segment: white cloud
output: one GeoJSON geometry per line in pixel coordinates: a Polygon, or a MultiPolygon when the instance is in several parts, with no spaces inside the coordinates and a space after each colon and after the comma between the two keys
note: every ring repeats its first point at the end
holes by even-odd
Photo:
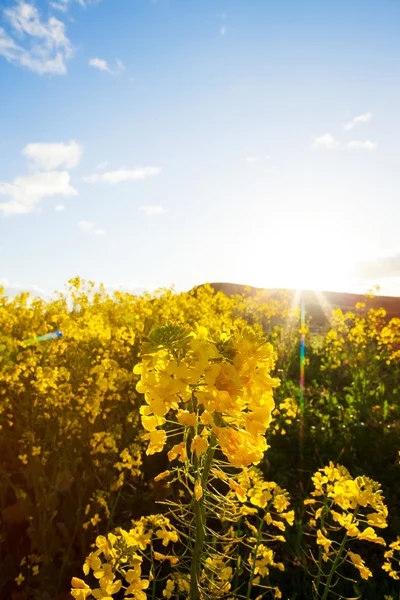
{"type": "Polygon", "coordinates": [[[110,161],[106,160],[101,162],[95,167],[95,170],[100,171],[102,171],[106,169],[110,161]]]}
{"type": "Polygon", "coordinates": [[[388,256],[365,261],[358,263],[351,268],[350,273],[352,276],[364,281],[375,281],[378,279],[382,279],[400,277],[400,251],[399,253],[388,256]]]}
{"type": "Polygon", "coordinates": [[[93,58],[88,61],[89,66],[91,66],[100,70],[107,71],[109,70],[107,62],[103,59],[97,58],[93,58]]]}
{"type": "Polygon", "coordinates": [[[72,1],[73,0],[60,0],[57,2],[50,2],[50,6],[53,8],[54,8],[63,12],[67,12],[72,1]]]}
{"type": "Polygon", "coordinates": [[[117,73],[123,72],[126,68],[124,64],[120,59],[116,59],[116,67],[117,73]]]}
{"type": "MultiPolygon", "coordinates": [[[[56,0],[58,1],[50,2],[50,6],[54,8],[63,12],[67,12],[74,0],[56,0]]],[[[79,5],[83,7],[85,7],[90,4],[94,4],[100,1],[101,0],[76,0],[79,5]]]]}
{"type": "Polygon", "coordinates": [[[346,130],[351,130],[366,123],[370,121],[372,117],[372,113],[366,113],[359,115],[351,120],[349,123],[345,124],[343,128],[346,130]]]}
{"type": "Polygon", "coordinates": [[[269,161],[271,160],[271,156],[269,155],[265,155],[261,157],[255,156],[247,156],[245,160],[247,161],[245,162],[252,164],[262,161],[269,161]]]}
{"type": "Polygon", "coordinates": [[[65,210],[65,206],[61,204],[55,206],[54,210],[58,212],[61,212],[65,210]]]}
{"type": "Polygon", "coordinates": [[[348,142],[347,146],[349,149],[356,150],[366,150],[370,151],[376,149],[377,145],[376,143],[369,140],[362,141],[358,140],[353,140],[349,142],[348,142]]]}
{"type": "Polygon", "coordinates": [[[340,142],[334,139],[334,137],[329,133],[327,133],[323,135],[316,138],[313,143],[313,148],[318,149],[332,150],[337,148],[340,146],[340,142]]]}
{"type": "Polygon", "coordinates": [[[221,36],[224,36],[226,34],[227,28],[224,24],[222,27],[221,25],[219,32],[221,36]]]}
{"type": "Polygon", "coordinates": [[[91,221],[82,220],[78,222],[78,227],[86,233],[93,235],[104,235],[105,231],[102,229],[97,227],[96,223],[92,221],[91,221]]]}
{"type": "Polygon", "coordinates": [[[74,196],[78,195],[77,191],[70,185],[70,177],[68,173],[64,171],[48,171],[50,172],[37,173],[24,177],[16,177],[12,183],[0,183],[0,196],[5,196],[9,198],[8,201],[0,203],[0,210],[4,215],[21,214],[31,213],[36,211],[41,200],[45,198],[59,195],[64,196],[74,196]]]}
{"type": "Polygon", "coordinates": [[[45,170],[53,170],[62,167],[69,169],[76,167],[81,157],[83,151],[82,146],[73,140],[69,143],[31,143],[25,146],[22,153],[28,158],[35,167],[45,170]]]}
{"type": "Polygon", "coordinates": [[[18,295],[23,292],[28,292],[34,296],[39,296],[44,297],[48,296],[48,292],[36,285],[22,285],[17,282],[12,282],[5,277],[0,277],[0,286],[4,288],[5,295],[10,298],[12,298],[18,295]]]}
{"type": "Polygon", "coordinates": [[[132,169],[121,168],[117,170],[94,174],[83,178],[83,180],[89,183],[105,182],[111,184],[115,184],[123,182],[140,180],[160,174],[160,167],[147,166],[149,167],[140,167],[132,169]]]}
{"type": "Polygon", "coordinates": [[[168,211],[166,209],[159,205],[145,205],[139,207],[139,210],[145,213],[146,216],[153,216],[165,213],[168,211]]]}
{"type": "Polygon", "coordinates": [[[18,0],[13,7],[4,10],[5,17],[9,24],[9,32],[0,27],[0,53],[8,62],[25,67],[32,71],[41,75],[46,74],[66,74],[66,63],[72,56],[72,46],[65,34],[65,25],[55,17],[50,17],[47,22],[43,20],[37,8],[32,4],[23,0],[18,0]]]}
{"type": "Polygon", "coordinates": [[[121,60],[117,59],[116,62],[116,68],[112,69],[108,64],[106,60],[99,58],[95,57],[90,59],[88,65],[102,71],[107,72],[112,75],[117,75],[125,70],[125,66],[121,60]]]}

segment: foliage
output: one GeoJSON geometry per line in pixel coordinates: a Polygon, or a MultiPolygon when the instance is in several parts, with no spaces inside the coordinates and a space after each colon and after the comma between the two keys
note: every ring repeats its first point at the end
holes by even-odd
{"type": "Polygon", "coordinates": [[[205,535],[196,577],[201,597],[269,595],[294,599],[320,597],[335,583],[335,592],[344,597],[395,595],[399,569],[400,501],[399,453],[400,395],[400,319],[388,320],[383,310],[368,309],[368,298],[352,312],[334,311],[328,331],[314,334],[311,320],[306,331],[306,372],[305,411],[298,411],[299,315],[285,294],[269,303],[260,297],[227,296],[206,286],[179,295],[168,289],[139,297],[118,292],[110,296],[103,288],[75,279],[54,300],[45,301],[22,294],[11,301],[0,295],[0,457],[0,597],[53,598],[66,591],[72,576],[77,599],[88,597],[88,588],[123,598],[126,586],[134,598],[192,596],[197,593],[186,574],[192,572],[197,522],[203,522],[205,535]],[[349,535],[345,523],[365,522],[359,533],[375,526],[353,506],[334,508],[331,486],[339,486],[369,485],[378,493],[375,481],[380,481],[387,502],[374,512],[385,517],[385,546],[371,539],[349,535]],[[77,575],[94,539],[96,543],[83,571],[92,574],[101,587],[88,587],[77,575]],[[314,503],[304,503],[323,468],[329,480],[314,503]],[[31,340],[59,329],[63,338],[36,343],[31,340]],[[308,512],[323,508],[318,518],[308,512]],[[340,478],[329,481],[336,468],[340,478]],[[339,555],[329,586],[327,580],[339,555]],[[323,467],[340,461],[344,466],[323,467]]]}

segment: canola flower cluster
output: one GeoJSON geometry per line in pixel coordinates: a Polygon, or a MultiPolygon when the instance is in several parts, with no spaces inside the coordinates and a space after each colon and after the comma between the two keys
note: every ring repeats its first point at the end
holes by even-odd
{"type": "MultiPolygon", "coordinates": [[[[168,419],[175,419],[178,425],[191,427],[194,433],[190,448],[199,458],[208,450],[211,436],[215,436],[222,451],[232,465],[239,468],[260,462],[268,446],[264,434],[271,420],[271,414],[274,407],[273,389],[279,385],[278,379],[271,377],[270,373],[274,367],[274,353],[271,345],[248,329],[229,337],[224,335],[218,340],[212,340],[206,328],[199,326],[196,332],[188,332],[168,326],[159,331],[159,339],[155,340],[155,346],[144,355],[141,362],[133,370],[142,376],[136,389],[143,394],[146,404],[140,408],[142,425],[149,432],[143,437],[150,442],[145,453],[152,454],[162,450],[167,440],[167,433],[162,427],[168,419]]],[[[184,463],[187,445],[183,442],[173,446],[169,453],[170,460],[178,458],[184,463]]]]}
{"type": "Polygon", "coordinates": [[[361,302],[356,305],[355,311],[349,311],[345,313],[340,309],[332,310],[331,327],[326,336],[324,344],[326,353],[322,369],[338,369],[344,364],[355,372],[364,366],[375,367],[397,363],[400,358],[400,318],[395,317],[388,320],[386,310],[382,308],[367,308],[366,302],[361,302]]]}
{"type": "MultiPolygon", "coordinates": [[[[72,577],[71,595],[77,600],[86,600],[90,595],[99,600],[110,599],[122,589],[127,600],[147,600],[145,591],[155,579],[154,574],[143,572],[147,567],[145,560],[147,548],[151,550],[151,563],[155,572],[160,572],[164,561],[174,566],[180,560],[174,556],[167,554],[169,544],[177,542],[179,538],[176,530],[171,524],[169,519],[165,515],[157,514],[147,517],[143,517],[134,523],[134,526],[128,532],[120,528],[115,533],[110,533],[106,536],[97,536],[95,543],[96,550],[90,553],[83,566],[83,571],[86,576],[92,573],[94,579],[98,581],[98,588],[92,589],[79,577],[72,577]]],[[[167,584],[165,596],[170,598],[167,584]]]]}
{"type": "Polygon", "coordinates": [[[312,478],[314,489],[311,493],[312,498],[306,499],[303,503],[308,507],[310,516],[309,525],[319,548],[319,558],[315,560],[318,570],[318,577],[316,583],[316,593],[318,598],[318,588],[325,578],[329,587],[333,576],[337,577],[340,573],[339,568],[346,562],[353,565],[359,572],[361,578],[366,580],[372,576],[372,571],[358,552],[352,551],[360,547],[360,542],[366,542],[386,546],[386,542],[383,537],[377,534],[377,529],[385,529],[387,525],[388,511],[382,495],[380,484],[365,476],[353,478],[345,467],[331,463],[329,465],[318,470],[312,478]]]}

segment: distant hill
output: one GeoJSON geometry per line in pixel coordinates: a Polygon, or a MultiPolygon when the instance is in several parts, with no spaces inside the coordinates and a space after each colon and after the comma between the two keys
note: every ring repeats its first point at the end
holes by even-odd
{"type": "MultiPolygon", "coordinates": [[[[312,316],[312,328],[318,328],[326,325],[333,309],[339,308],[343,311],[353,310],[358,302],[365,302],[366,299],[364,295],[358,294],[335,292],[317,292],[310,290],[305,290],[300,293],[305,302],[306,315],[307,314],[312,316]]],[[[274,299],[278,299],[284,295],[294,301],[296,293],[296,290],[269,289],[270,290],[237,284],[217,282],[218,283],[209,283],[216,292],[220,291],[229,296],[237,294],[248,296],[256,296],[265,301],[274,299]]],[[[388,320],[394,317],[400,318],[400,297],[382,296],[375,296],[372,298],[368,299],[368,307],[378,308],[383,307],[386,311],[388,320]]]]}

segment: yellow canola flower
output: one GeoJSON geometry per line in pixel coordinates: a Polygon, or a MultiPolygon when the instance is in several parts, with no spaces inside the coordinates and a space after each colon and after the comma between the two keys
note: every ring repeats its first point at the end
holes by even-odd
{"type": "Polygon", "coordinates": [[[270,571],[270,567],[274,567],[280,569],[278,570],[284,571],[284,565],[281,563],[275,563],[274,558],[275,554],[272,549],[269,548],[263,544],[259,544],[257,548],[255,560],[251,554],[248,558],[248,561],[251,568],[254,568],[254,574],[263,577],[268,576],[270,571]]]}
{"type": "Polygon", "coordinates": [[[160,452],[164,447],[167,440],[166,432],[163,430],[158,430],[158,429],[143,435],[143,440],[149,440],[149,445],[146,451],[146,455],[151,455],[155,453],[160,452]]]}
{"type": "Polygon", "coordinates": [[[355,519],[353,513],[339,513],[331,509],[330,513],[331,513],[333,519],[337,522],[343,527],[347,530],[347,534],[351,537],[355,537],[359,536],[360,532],[358,528],[359,521],[355,519]]]}
{"type": "Polygon", "coordinates": [[[271,413],[274,406],[274,402],[272,396],[270,396],[267,403],[262,406],[256,407],[254,411],[250,411],[244,415],[244,419],[245,427],[247,431],[251,433],[255,437],[261,434],[263,434],[268,427],[271,421],[271,413]]]}
{"type": "Polygon", "coordinates": [[[141,406],[139,410],[141,417],[142,424],[145,429],[150,432],[154,431],[157,427],[161,426],[165,423],[165,419],[166,418],[151,414],[151,410],[149,406],[141,406]]]}
{"type": "Polygon", "coordinates": [[[237,430],[230,427],[219,428],[215,425],[213,429],[217,436],[222,452],[235,467],[239,468],[243,468],[253,464],[258,464],[262,459],[264,453],[268,447],[264,436],[260,435],[255,437],[245,430],[237,430]]]}
{"type": "Polygon", "coordinates": [[[201,483],[198,481],[196,481],[194,488],[194,493],[196,501],[198,501],[202,498],[203,494],[203,489],[201,483]]]}
{"type": "Polygon", "coordinates": [[[200,418],[201,423],[204,425],[213,425],[213,421],[212,414],[205,410],[201,415],[200,418]]]}
{"type": "Polygon", "coordinates": [[[386,528],[388,526],[386,520],[388,513],[386,506],[383,506],[381,512],[379,513],[371,513],[367,516],[367,520],[368,524],[374,527],[382,528],[386,528]]]}
{"type": "Polygon", "coordinates": [[[83,571],[85,575],[89,575],[90,569],[94,571],[100,569],[101,567],[101,561],[99,557],[100,550],[99,550],[95,552],[91,552],[88,557],[87,557],[83,566],[83,571]]]}
{"type": "Polygon", "coordinates": [[[165,471],[159,474],[155,477],[154,478],[154,482],[156,482],[161,481],[161,480],[166,478],[170,475],[170,471],[168,470],[165,471]]]}
{"type": "Polygon", "coordinates": [[[168,458],[171,462],[172,461],[177,458],[180,462],[184,463],[186,460],[187,456],[186,447],[186,442],[182,442],[179,444],[174,445],[172,449],[168,452],[168,458]]]}
{"type": "Polygon", "coordinates": [[[168,579],[166,583],[166,586],[162,593],[163,597],[164,597],[168,600],[172,597],[173,593],[174,593],[175,585],[174,581],[170,579],[168,579]]]}
{"type": "Polygon", "coordinates": [[[76,577],[72,577],[71,582],[72,589],[71,590],[71,596],[77,600],[86,600],[91,594],[92,596],[92,591],[90,587],[81,579],[76,577]]]}
{"type": "Polygon", "coordinates": [[[148,595],[143,591],[149,587],[149,580],[141,579],[141,569],[140,565],[135,565],[133,569],[129,569],[125,575],[125,579],[129,586],[125,592],[125,596],[132,593],[135,600],[146,600],[148,595]]]}
{"type": "Polygon", "coordinates": [[[155,561],[156,560],[162,561],[167,560],[169,560],[171,565],[172,566],[176,565],[179,561],[180,560],[176,557],[171,555],[165,555],[161,553],[155,551],[154,554],[155,561]]]}
{"type": "Polygon", "coordinates": [[[358,539],[360,540],[364,540],[372,542],[386,546],[386,542],[385,541],[382,537],[378,537],[376,533],[372,527],[367,527],[363,532],[358,535],[358,539]]]}
{"type": "Polygon", "coordinates": [[[349,551],[347,555],[350,559],[354,566],[359,570],[360,574],[363,579],[367,579],[370,577],[372,577],[372,573],[368,567],[366,567],[365,563],[359,554],[353,553],[349,551]]]}
{"type": "Polygon", "coordinates": [[[246,494],[246,490],[238,483],[233,479],[231,477],[228,482],[231,489],[235,492],[237,497],[241,502],[245,502],[247,498],[246,494]]]}
{"type": "Polygon", "coordinates": [[[166,547],[169,543],[170,542],[174,543],[178,541],[179,537],[177,532],[174,530],[169,531],[164,527],[162,527],[162,528],[156,531],[156,536],[160,539],[162,539],[162,544],[166,547]]]}
{"type": "Polygon", "coordinates": [[[195,452],[198,458],[199,458],[201,454],[206,452],[209,446],[206,440],[202,437],[198,435],[193,438],[191,445],[191,452],[195,452]]]}
{"type": "Polygon", "coordinates": [[[177,415],[177,419],[180,424],[188,426],[195,428],[197,423],[197,418],[195,413],[191,413],[187,410],[178,410],[177,415]]]}
{"type": "Polygon", "coordinates": [[[280,515],[280,516],[285,519],[290,526],[293,526],[294,522],[295,515],[294,510],[289,510],[291,511],[283,512],[280,515]]]}
{"type": "Polygon", "coordinates": [[[325,553],[328,554],[329,552],[330,546],[332,545],[332,541],[322,534],[321,530],[317,530],[317,545],[319,545],[323,546],[325,553]]]}

